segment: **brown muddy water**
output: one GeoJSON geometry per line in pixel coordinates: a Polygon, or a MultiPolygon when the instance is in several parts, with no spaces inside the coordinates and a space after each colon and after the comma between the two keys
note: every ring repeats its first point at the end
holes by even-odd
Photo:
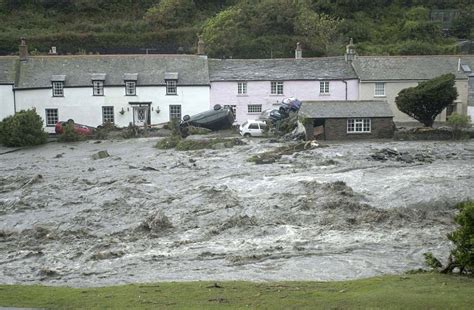
{"type": "Polygon", "coordinates": [[[445,259],[450,247],[446,234],[454,229],[455,203],[473,197],[474,177],[474,142],[344,142],[284,156],[273,164],[257,165],[246,160],[251,156],[284,145],[261,139],[244,140],[249,144],[226,149],[180,152],[152,148],[159,138],[96,142],[92,141],[69,144],[54,143],[0,155],[0,283],[94,286],[139,282],[206,280],[341,280],[393,273],[424,267],[422,253],[429,251],[445,259]],[[404,156],[373,159],[372,154],[392,154],[394,150],[404,156]],[[111,157],[94,160],[91,155],[106,149],[111,157]]]}

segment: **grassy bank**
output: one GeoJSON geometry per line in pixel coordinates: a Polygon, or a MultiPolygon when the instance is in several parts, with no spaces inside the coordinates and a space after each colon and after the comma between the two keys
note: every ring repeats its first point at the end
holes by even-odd
{"type": "Polygon", "coordinates": [[[474,303],[474,278],[462,277],[428,273],[378,277],[360,280],[337,282],[274,282],[264,283],[242,282],[220,282],[216,284],[212,282],[178,282],[120,286],[97,288],[78,288],[31,286],[0,286],[0,306],[7,307],[72,308],[183,308],[201,308],[205,309],[220,308],[345,308],[416,308],[469,309],[474,303]]]}

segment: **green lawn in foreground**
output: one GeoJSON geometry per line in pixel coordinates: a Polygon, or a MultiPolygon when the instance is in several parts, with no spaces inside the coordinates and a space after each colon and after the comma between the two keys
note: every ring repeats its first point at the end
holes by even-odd
{"type": "Polygon", "coordinates": [[[112,308],[116,309],[121,308],[175,308],[210,309],[233,308],[309,308],[411,308],[474,309],[474,278],[425,273],[417,274],[378,277],[353,281],[335,282],[271,282],[265,283],[243,282],[218,282],[216,288],[213,282],[178,282],[119,286],[96,288],[78,288],[31,286],[0,286],[0,306],[7,307],[70,308],[112,308]]]}

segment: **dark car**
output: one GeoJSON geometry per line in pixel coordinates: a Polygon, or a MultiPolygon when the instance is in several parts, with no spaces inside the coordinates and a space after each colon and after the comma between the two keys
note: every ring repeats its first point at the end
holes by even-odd
{"type": "Polygon", "coordinates": [[[62,134],[64,131],[64,127],[68,124],[72,124],[74,128],[75,133],[79,134],[80,135],[89,136],[93,134],[94,132],[94,128],[92,127],[76,123],[73,122],[75,121],[69,120],[67,122],[63,121],[56,122],[55,129],[56,134],[62,134]]]}
{"type": "Polygon", "coordinates": [[[192,116],[186,115],[183,118],[183,120],[180,125],[181,128],[184,128],[188,126],[192,126],[206,128],[214,131],[224,129],[231,128],[233,124],[235,118],[233,113],[230,107],[223,108],[219,105],[215,105],[214,109],[196,114],[192,116]]]}
{"type": "Polygon", "coordinates": [[[274,123],[286,117],[288,115],[280,113],[281,112],[277,109],[269,109],[264,111],[260,114],[260,115],[258,119],[261,120],[265,121],[269,121],[272,123],[274,123]]]}

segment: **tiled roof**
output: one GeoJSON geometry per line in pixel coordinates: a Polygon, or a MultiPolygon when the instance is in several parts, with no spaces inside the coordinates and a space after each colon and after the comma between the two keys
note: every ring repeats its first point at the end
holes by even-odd
{"type": "Polygon", "coordinates": [[[284,59],[228,59],[224,60],[212,59],[209,60],[210,81],[234,81],[238,80],[255,81],[282,80],[280,81],[293,80],[344,79],[356,79],[357,77],[351,65],[344,60],[344,57],[326,57],[322,58],[284,59]]]}
{"type": "Polygon", "coordinates": [[[458,72],[458,62],[461,58],[461,65],[466,64],[474,69],[474,56],[463,55],[453,56],[431,55],[429,56],[357,56],[353,63],[355,69],[361,81],[368,81],[407,80],[425,80],[434,78],[443,74],[451,73],[455,74],[457,79],[467,79],[467,75],[462,69],[458,72]]]}
{"type": "Polygon", "coordinates": [[[13,84],[15,81],[15,66],[18,60],[18,57],[0,57],[0,84],[13,84]]]}
{"type": "Polygon", "coordinates": [[[393,117],[393,113],[386,101],[303,101],[299,114],[305,117],[314,118],[337,118],[370,117],[393,117]]]}
{"type": "Polygon", "coordinates": [[[18,88],[50,87],[52,75],[66,75],[65,86],[91,86],[92,77],[105,74],[104,85],[123,85],[125,74],[138,72],[137,85],[165,85],[165,72],[175,72],[179,73],[178,85],[209,85],[208,63],[206,58],[192,55],[89,55],[87,56],[44,56],[30,57],[26,62],[21,62],[18,88]]]}

